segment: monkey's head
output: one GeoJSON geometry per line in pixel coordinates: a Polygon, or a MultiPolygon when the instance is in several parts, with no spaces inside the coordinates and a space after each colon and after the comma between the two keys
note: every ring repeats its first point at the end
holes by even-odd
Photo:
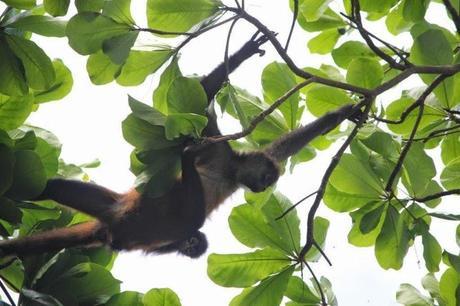
{"type": "Polygon", "coordinates": [[[198,258],[206,252],[208,245],[207,239],[204,233],[198,231],[189,237],[181,241],[178,246],[178,252],[188,257],[193,258],[198,258]]]}
{"type": "Polygon", "coordinates": [[[238,164],[236,172],[236,178],[237,182],[249,188],[253,192],[261,192],[276,182],[279,177],[279,168],[276,162],[263,152],[251,152],[249,153],[244,153],[238,156],[238,164]]]}

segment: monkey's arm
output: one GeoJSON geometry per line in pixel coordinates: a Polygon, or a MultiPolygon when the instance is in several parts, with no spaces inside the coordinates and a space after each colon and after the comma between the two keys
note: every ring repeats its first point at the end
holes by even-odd
{"type": "Polygon", "coordinates": [[[326,133],[337,127],[342,122],[357,112],[357,111],[352,104],[348,104],[334,111],[327,113],[314,121],[287,134],[274,141],[265,151],[270,156],[279,162],[284,160],[300,151],[300,150],[312,140],[318,136],[326,133]]]}
{"type": "MultiPolygon", "coordinates": [[[[208,109],[208,125],[203,132],[203,135],[208,137],[221,135],[217,125],[215,113],[211,102],[216,94],[227,80],[227,67],[226,63],[222,63],[213,70],[213,71],[202,79],[201,83],[207,95],[209,108],[208,109]]],[[[258,39],[253,38],[247,42],[235,53],[228,58],[228,73],[232,73],[237,68],[245,61],[256,54],[263,54],[263,51],[259,47],[268,40],[264,35],[258,39]]]]}
{"type": "Polygon", "coordinates": [[[111,211],[110,209],[117,200],[121,198],[121,195],[101,186],[92,183],[88,183],[79,181],[56,178],[48,181],[45,189],[39,197],[33,200],[53,200],[63,205],[70,207],[98,218],[102,220],[110,220],[111,216],[111,211]]]}
{"type": "Polygon", "coordinates": [[[14,239],[0,241],[0,257],[10,255],[25,255],[38,254],[53,251],[58,251],[64,248],[77,246],[100,245],[106,241],[107,237],[107,233],[99,221],[90,221],[65,228],[60,228],[39,233],[30,236],[14,239]]]}

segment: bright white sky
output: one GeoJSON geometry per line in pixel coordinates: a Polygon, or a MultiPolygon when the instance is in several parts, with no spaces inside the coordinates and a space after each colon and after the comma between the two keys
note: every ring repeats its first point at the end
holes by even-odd
{"type": "MultiPolygon", "coordinates": [[[[129,171],[129,154],[132,148],[122,139],[121,122],[129,112],[127,93],[146,103],[151,104],[151,94],[157,83],[157,78],[150,77],[143,85],[135,88],[125,88],[115,84],[96,86],[90,83],[85,67],[87,60],[70,49],[65,39],[42,38],[37,36],[33,39],[52,57],[62,58],[72,71],[74,79],[73,91],[63,100],[42,105],[38,112],[31,116],[29,123],[49,129],[57,135],[63,144],[62,156],[67,162],[82,163],[98,158],[103,162],[99,168],[90,171],[91,177],[95,182],[120,192],[130,189],[135,178],[129,171]]],[[[418,286],[421,278],[426,273],[422,256],[423,251],[418,240],[415,248],[411,248],[401,271],[385,271],[378,266],[373,253],[373,248],[357,248],[347,244],[347,235],[352,220],[345,214],[336,214],[322,206],[318,213],[332,221],[325,250],[333,263],[332,268],[323,260],[313,266],[318,275],[323,275],[331,280],[340,305],[396,305],[395,295],[400,283],[408,282],[418,286]]],[[[183,305],[225,305],[242,289],[235,289],[219,287],[209,280],[206,273],[206,256],[193,260],[175,255],[147,256],[137,252],[119,254],[113,272],[116,277],[123,281],[122,289],[144,292],[152,288],[170,287],[179,295],[183,305]]],[[[205,74],[222,61],[227,28],[222,28],[195,40],[183,50],[180,65],[185,74],[205,74]]],[[[316,189],[333,152],[333,148],[327,152],[323,152],[313,160],[297,168],[293,175],[285,175],[279,180],[278,188],[294,202],[316,189]]],[[[227,218],[234,205],[243,203],[242,193],[238,192],[216,211],[207,222],[204,228],[209,240],[209,253],[241,253],[249,250],[234,239],[228,227],[227,218]]],[[[292,15],[286,1],[265,0],[247,0],[247,9],[279,34],[278,39],[285,41],[292,15]]],[[[267,53],[263,58],[255,57],[245,63],[231,78],[232,82],[260,95],[260,76],[263,66],[278,58],[270,46],[266,44],[267,53]]],[[[331,58],[309,54],[305,44],[310,36],[297,27],[290,49],[290,54],[300,66],[318,67],[321,63],[331,63],[331,58]]],[[[232,49],[236,51],[255,31],[241,20],[235,28],[231,43],[232,49]]],[[[434,228],[441,243],[447,250],[455,251],[454,238],[454,225],[441,227],[435,223],[434,228]]],[[[132,13],[141,26],[144,22],[144,1],[133,1],[132,13]]],[[[384,37],[401,47],[408,36],[393,37],[383,33],[382,27],[371,27],[374,33],[384,37]]],[[[431,18],[435,18],[445,26],[452,26],[438,5],[432,5],[431,18]]],[[[228,120],[223,126],[226,132],[240,129],[228,120]]],[[[300,206],[299,214],[305,217],[311,201],[300,206]]],[[[450,211],[455,205],[452,198],[440,207],[450,211]]],[[[153,41],[147,37],[136,46],[149,46],[153,41]]],[[[417,79],[413,78],[401,88],[410,88],[417,79]]],[[[392,102],[390,97],[396,97],[394,93],[378,102],[392,102]]],[[[340,5],[343,1],[334,1],[333,5],[340,5]]],[[[227,1],[231,6],[234,1],[227,1]]]]}

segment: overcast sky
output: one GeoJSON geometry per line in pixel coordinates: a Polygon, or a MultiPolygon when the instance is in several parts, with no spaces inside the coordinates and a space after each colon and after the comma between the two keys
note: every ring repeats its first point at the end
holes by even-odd
{"type": "MultiPolygon", "coordinates": [[[[97,169],[90,171],[91,177],[95,182],[120,192],[130,189],[135,179],[129,171],[129,155],[132,148],[124,142],[121,132],[121,122],[129,112],[127,93],[146,103],[151,104],[151,94],[157,83],[157,77],[151,77],[141,86],[134,88],[125,88],[114,84],[102,86],[96,86],[90,83],[85,67],[86,59],[72,51],[65,39],[55,39],[36,37],[34,39],[51,57],[62,58],[72,71],[74,79],[73,91],[63,100],[42,105],[37,113],[31,116],[29,123],[49,129],[57,135],[63,144],[62,156],[67,162],[84,163],[99,157],[103,164],[97,169]]],[[[347,243],[347,234],[352,222],[348,215],[333,213],[322,206],[317,215],[326,216],[331,222],[325,251],[334,263],[330,268],[323,259],[313,266],[318,275],[323,275],[331,280],[340,305],[396,305],[395,294],[400,283],[409,282],[418,286],[422,276],[426,274],[422,256],[423,250],[418,242],[410,250],[401,271],[385,271],[378,266],[372,248],[357,248],[347,243]]],[[[146,256],[136,252],[120,254],[113,270],[114,275],[121,280],[123,289],[144,292],[152,288],[169,287],[178,293],[184,305],[226,305],[241,289],[222,288],[209,281],[206,272],[206,255],[195,261],[174,255],[146,256]]],[[[222,61],[227,29],[223,28],[195,40],[183,50],[180,65],[185,74],[205,74],[222,61]]],[[[320,153],[314,160],[296,168],[294,175],[285,175],[279,180],[278,189],[294,202],[316,189],[334,151],[334,147],[328,151],[320,153]]],[[[243,203],[241,191],[225,202],[209,219],[204,228],[209,240],[209,253],[241,253],[249,250],[234,239],[228,227],[227,218],[233,206],[243,203]]],[[[246,0],[248,10],[279,34],[278,38],[284,41],[290,24],[291,14],[286,1],[266,0],[246,0]]],[[[260,75],[264,65],[279,59],[267,43],[267,53],[263,58],[255,57],[245,63],[231,78],[232,83],[243,87],[260,96],[260,75]]],[[[331,63],[331,58],[310,55],[306,46],[307,39],[313,37],[297,27],[290,49],[290,54],[300,66],[318,67],[320,63],[331,63]]],[[[255,31],[242,21],[237,24],[231,42],[232,50],[238,49],[255,31]]],[[[434,229],[443,246],[449,250],[454,251],[454,224],[441,228],[434,222],[434,229]]],[[[144,23],[144,1],[136,0],[132,8],[135,19],[140,24],[144,23]]],[[[435,16],[447,26],[451,25],[438,5],[432,6],[430,17],[435,16]]],[[[409,36],[403,35],[397,38],[384,34],[392,43],[402,47],[409,36]]],[[[225,131],[235,131],[239,128],[229,120],[222,124],[225,131]]],[[[305,216],[311,201],[300,206],[299,214],[305,216]]],[[[397,95],[396,91],[377,101],[381,102],[391,102],[391,98],[397,95]]],[[[452,199],[441,206],[450,211],[455,204],[452,199]]],[[[136,46],[149,45],[155,41],[147,37],[136,46]]],[[[418,82],[412,77],[402,88],[409,88],[418,82]]],[[[381,35],[382,27],[371,27],[375,34],[381,35]]]]}

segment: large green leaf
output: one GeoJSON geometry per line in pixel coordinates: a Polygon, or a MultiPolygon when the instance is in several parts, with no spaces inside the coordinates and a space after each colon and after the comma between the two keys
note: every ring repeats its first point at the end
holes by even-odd
{"type": "Polygon", "coordinates": [[[7,192],[8,197],[16,199],[32,199],[41,194],[46,185],[47,179],[45,169],[38,154],[33,151],[27,150],[19,150],[15,152],[15,158],[13,182],[10,188],[7,192]]]}
{"type": "Polygon", "coordinates": [[[142,302],[143,298],[143,294],[137,292],[131,291],[125,291],[120,293],[119,293],[112,296],[105,304],[105,306],[128,306],[126,305],[133,306],[144,306],[146,305],[142,302]]]}
{"type": "Polygon", "coordinates": [[[25,78],[23,74],[23,68],[21,63],[19,59],[8,46],[6,39],[0,36],[0,67],[3,67],[0,70],[0,93],[13,96],[20,96],[24,95],[28,93],[28,87],[25,78]]]}
{"type": "Polygon", "coordinates": [[[264,247],[269,246],[282,251],[288,254],[290,253],[291,243],[282,239],[278,234],[275,228],[274,228],[266,221],[265,217],[258,208],[248,204],[243,204],[233,209],[229,219],[230,228],[234,236],[242,243],[250,247],[264,247]]]}
{"type": "Polygon", "coordinates": [[[177,114],[172,114],[168,115],[165,124],[165,135],[167,139],[171,140],[177,138],[181,136],[185,136],[189,135],[195,138],[199,138],[203,130],[206,126],[208,121],[206,116],[196,114],[192,113],[179,113],[177,114]]]}
{"type": "Polygon", "coordinates": [[[104,41],[102,49],[104,53],[108,56],[113,63],[120,65],[124,63],[130,54],[131,49],[135,43],[138,36],[139,32],[135,31],[130,31],[132,32],[125,33],[108,39],[104,41]]]}
{"type": "Polygon", "coordinates": [[[353,103],[353,100],[349,97],[345,91],[336,88],[323,85],[317,85],[312,88],[307,92],[307,96],[306,101],[308,109],[314,116],[319,117],[330,111],[336,110],[338,108],[344,105],[353,103]]]}
{"type": "Polygon", "coordinates": [[[415,22],[422,21],[424,18],[428,7],[430,3],[430,0],[405,0],[403,6],[403,15],[406,20],[409,20],[415,22]]]}
{"type": "Polygon", "coordinates": [[[206,93],[200,83],[197,79],[188,78],[184,77],[178,77],[173,81],[169,87],[167,95],[168,107],[168,113],[192,113],[204,115],[207,104],[207,98],[206,93]]]}
{"type": "Polygon", "coordinates": [[[374,194],[369,195],[365,194],[352,194],[340,191],[335,188],[330,184],[328,184],[324,196],[324,202],[327,206],[329,208],[337,212],[347,212],[352,211],[363,206],[372,201],[377,200],[377,196],[374,194]]]}
{"type": "Polygon", "coordinates": [[[405,19],[403,15],[404,7],[403,2],[401,2],[396,8],[392,9],[388,15],[387,15],[385,23],[388,30],[391,34],[396,35],[400,34],[400,33],[408,31],[412,27],[413,23],[412,21],[408,20],[405,19]]]}
{"type": "Polygon", "coordinates": [[[307,22],[317,21],[323,14],[328,8],[329,3],[333,1],[331,0],[303,0],[302,2],[301,0],[299,7],[299,11],[305,18],[307,22]]]}
{"type": "Polygon", "coordinates": [[[8,27],[20,29],[24,31],[29,31],[40,35],[52,37],[65,37],[65,29],[67,22],[59,19],[47,16],[37,15],[28,15],[18,19],[8,25],[8,27]]]}
{"type": "Polygon", "coordinates": [[[441,184],[447,189],[453,189],[460,188],[460,158],[456,158],[447,164],[447,165],[443,170],[440,177],[441,179],[441,184]]]}
{"type": "Polygon", "coordinates": [[[32,111],[33,103],[33,95],[10,97],[0,95],[0,129],[7,130],[11,130],[16,128],[20,126],[27,118],[32,111]]]}
{"type": "Polygon", "coordinates": [[[289,279],[294,271],[296,266],[291,266],[280,273],[273,276],[267,278],[260,282],[257,286],[245,289],[243,291],[241,294],[232,299],[230,306],[250,305],[253,306],[278,306],[282,299],[288,283],[289,279]]]}
{"type": "Polygon", "coordinates": [[[370,58],[366,57],[362,58],[363,57],[352,60],[349,65],[346,78],[347,82],[353,85],[362,87],[372,89],[380,85],[382,81],[384,76],[384,72],[382,67],[379,63],[377,59],[370,58]]]}
{"type": "Polygon", "coordinates": [[[401,284],[396,294],[396,298],[398,302],[398,303],[402,304],[406,306],[432,306],[433,304],[430,298],[422,295],[418,289],[409,284],[401,284]]]}
{"type": "Polygon", "coordinates": [[[337,48],[332,50],[331,54],[335,62],[338,66],[342,68],[347,69],[349,65],[354,59],[364,57],[374,58],[377,56],[373,52],[368,46],[361,42],[357,41],[347,41],[337,48]]]}
{"type": "Polygon", "coordinates": [[[105,0],[75,0],[75,5],[79,13],[82,12],[100,12],[104,6],[105,0]]]}
{"type": "Polygon", "coordinates": [[[66,15],[70,4],[70,0],[44,0],[43,2],[46,12],[53,16],[62,16],[66,15]]]}
{"type": "Polygon", "coordinates": [[[46,90],[42,91],[34,91],[34,103],[42,103],[51,101],[55,100],[59,100],[65,97],[71,90],[73,86],[73,80],[71,72],[60,59],[53,60],[53,66],[55,71],[56,77],[54,82],[52,86],[46,90]]]}
{"type": "Polygon", "coordinates": [[[379,235],[384,222],[385,218],[381,218],[379,224],[367,233],[363,233],[361,228],[367,226],[361,226],[364,216],[377,207],[380,207],[383,203],[380,201],[376,201],[374,200],[356,211],[352,212],[350,215],[353,221],[353,225],[348,235],[348,240],[350,244],[360,247],[366,247],[374,245],[378,235],[379,235]]]}
{"type": "Polygon", "coordinates": [[[179,298],[175,292],[168,288],[164,288],[162,289],[152,289],[147,292],[144,296],[142,300],[144,306],[180,306],[181,304],[179,298]]]}
{"type": "Polygon", "coordinates": [[[412,144],[405,159],[403,165],[403,175],[402,173],[403,182],[407,190],[412,194],[417,194],[421,193],[426,190],[427,185],[431,182],[431,180],[436,174],[436,169],[433,161],[430,156],[428,156],[424,150],[423,143],[417,142],[412,144]]]}
{"type": "Polygon", "coordinates": [[[172,54],[170,50],[139,51],[133,50],[135,51],[131,51],[125,63],[122,68],[119,76],[117,76],[117,83],[124,86],[133,86],[141,84],[147,76],[153,73],[159,69],[168,59],[172,54]]]}
{"type": "Polygon", "coordinates": [[[84,12],[76,15],[70,19],[66,28],[66,34],[68,37],[70,46],[79,53],[83,55],[88,55],[94,53],[102,48],[104,41],[110,38],[130,32],[130,25],[122,24],[116,22],[110,18],[97,13],[89,12],[84,12]]]}
{"type": "MultiPolygon", "coordinates": [[[[287,65],[277,62],[273,62],[264,68],[262,75],[262,84],[264,92],[265,101],[270,104],[271,104],[296,85],[296,80],[294,75],[287,65]]],[[[290,129],[294,129],[297,124],[297,116],[299,101],[299,94],[295,93],[280,106],[279,109],[282,113],[290,129]]]]}
{"type": "Polygon", "coordinates": [[[246,287],[250,286],[274,273],[278,272],[290,264],[290,260],[283,252],[268,248],[250,253],[240,254],[212,254],[208,256],[208,275],[212,281],[221,286],[228,287],[246,287]]]}
{"type": "Polygon", "coordinates": [[[296,276],[292,276],[289,280],[288,285],[286,289],[285,296],[291,300],[297,303],[309,305],[319,305],[321,301],[320,299],[304,281],[300,277],[296,276]]]}
{"type": "Polygon", "coordinates": [[[444,301],[446,306],[457,306],[460,299],[459,294],[460,278],[459,273],[455,269],[449,268],[444,273],[441,277],[440,282],[440,288],[441,296],[444,301]]]}
{"type": "Polygon", "coordinates": [[[330,53],[336,44],[340,37],[340,33],[335,29],[329,29],[325,30],[316,36],[309,40],[307,45],[311,53],[315,53],[323,55],[330,53]]]}
{"type": "Polygon", "coordinates": [[[109,83],[113,81],[119,74],[121,66],[116,64],[111,61],[110,57],[105,54],[100,49],[98,52],[91,54],[88,58],[86,68],[89,76],[92,83],[96,85],[101,85],[109,83]]]}
{"type": "Polygon", "coordinates": [[[34,89],[39,90],[45,90],[51,87],[55,81],[55,73],[54,68],[50,59],[41,48],[40,48],[32,41],[16,36],[7,36],[6,41],[11,49],[21,61],[25,71],[25,75],[29,86],[34,89]]]}
{"type": "Polygon", "coordinates": [[[170,64],[166,68],[161,75],[160,80],[158,87],[154,90],[152,100],[153,98],[153,106],[161,112],[166,114],[168,113],[167,96],[168,91],[170,86],[175,79],[182,76],[182,74],[178,65],[178,57],[174,56],[170,64]]]}
{"type": "Polygon", "coordinates": [[[4,144],[0,144],[0,196],[4,194],[10,187],[13,181],[14,168],[15,158],[13,151],[9,147],[4,144]]]}
{"type": "Polygon", "coordinates": [[[443,137],[443,140],[441,146],[441,156],[442,160],[445,165],[447,164],[451,161],[460,156],[460,143],[459,134],[455,133],[453,134],[447,135],[443,137]]]}
{"type": "MultiPolygon", "coordinates": [[[[411,59],[415,64],[422,65],[430,65],[434,66],[443,65],[448,65],[453,63],[454,55],[449,42],[441,30],[431,29],[416,37],[411,50],[411,59]]],[[[458,101],[453,101],[454,89],[453,78],[448,78],[441,83],[435,90],[434,92],[436,96],[441,102],[444,107],[449,107],[456,104],[458,101]]],[[[430,84],[437,76],[433,75],[421,74],[420,76],[426,84],[430,84]]]]}
{"type": "Polygon", "coordinates": [[[106,1],[103,8],[103,14],[111,18],[117,22],[132,25],[136,24],[135,23],[132,17],[130,8],[131,4],[131,0],[113,0],[111,1],[106,1]]]}
{"type": "Polygon", "coordinates": [[[155,29],[174,32],[184,32],[188,30],[193,26],[203,21],[216,13],[221,5],[221,2],[217,0],[184,0],[180,1],[170,0],[147,0],[147,14],[148,26],[155,29]]]}
{"type": "Polygon", "coordinates": [[[442,248],[434,236],[433,236],[428,231],[422,234],[422,241],[424,250],[423,255],[425,261],[425,265],[428,271],[435,272],[439,271],[439,265],[441,261],[442,253],[442,248]]]}
{"type": "MultiPolygon", "coordinates": [[[[340,27],[344,27],[346,24],[339,14],[335,13],[332,9],[326,7],[326,10],[322,13],[320,17],[314,21],[308,21],[303,14],[298,14],[297,19],[300,26],[307,31],[312,32],[318,31],[322,31],[328,29],[336,29],[340,27]]],[[[293,9],[293,0],[290,0],[291,9],[293,9]]],[[[298,2],[302,4],[302,0],[298,2]]]]}
{"type": "Polygon", "coordinates": [[[399,270],[402,266],[404,258],[407,253],[409,246],[409,240],[410,238],[408,229],[403,219],[397,211],[392,206],[388,206],[387,214],[386,214],[382,229],[375,243],[375,255],[380,266],[385,269],[392,269],[399,270]]]}

